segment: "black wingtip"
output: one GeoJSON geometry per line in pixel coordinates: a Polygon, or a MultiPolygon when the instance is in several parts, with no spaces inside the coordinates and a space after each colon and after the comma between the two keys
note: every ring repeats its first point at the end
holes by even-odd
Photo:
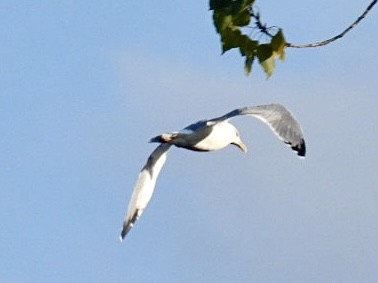
{"type": "Polygon", "coordinates": [[[124,225],[120,235],[120,239],[121,243],[123,241],[125,237],[131,229],[133,227],[133,223],[129,223],[128,225],[124,225]]]}
{"type": "Polygon", "coordinates": [[[298,156],[304,158],[306,153],[306,145],[304,139],[302,139],[299,145],[291,146],[292,149],[296,151],[298,156]]]}
{"type": "Polygon", "coordinates": [[[120,241],[122,242],[128,233],[133,227],[135,222],[137,221],[140,216],[142,212],[142,210],[136,210],[136,211],[133,216],[129,220],[124,222],[122,230],[120,236],[120,241]]]}

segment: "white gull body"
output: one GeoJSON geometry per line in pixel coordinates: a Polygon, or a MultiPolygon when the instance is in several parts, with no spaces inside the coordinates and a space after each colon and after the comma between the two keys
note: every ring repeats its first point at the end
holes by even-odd
{"type": "Polygon", "coordinates": [[[157,142],[161,144],[153,151],[139,175],[130,200],[124,221],[120,238],[122,241],[148,204],[152,196],[157,178],[166,160],[168,151],[171,146],[197,151],[212,151],[221,149],[231,144],[235,145],[245,152],[247,148],[241,139],[238,130],[228,121],[233,117],[241,115],[249,115],[257,118],[269,126],[274,133],[294,150],[299,157],[304,157],[306,152],[305,143],[302,130],[299,124],[291,113],[284,106],[276,104],[245,107],[236,109],[220,117],[208,120],[202,120],[188,126],[181,131],[164,134],[152,138],[149,142],[157,142]]]}

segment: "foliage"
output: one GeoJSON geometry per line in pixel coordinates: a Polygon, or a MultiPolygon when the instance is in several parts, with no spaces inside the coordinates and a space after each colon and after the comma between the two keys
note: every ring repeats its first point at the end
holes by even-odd
{"type": "Polygon", "coordinates": [[[213,12],[213,19],[216,31],[220,34],[223,54],[233,48],[239,48],[241,54],[245,59],[244,68],[247,75],[251,73],[253,62],[257,59],[268,77],[270,77],[274,71],[276,59],[285,60],[285,47],[298,48],[303,48],[324,46],[341,38],[359,24],[367,15],[377,3],[378,0],[373,0],[359,17],[344,30],[340,33],[328,39],[322,41],[304,44],[297,44],[286,41],[281,28],[274,27],[268,28],[261,20],[259,12],[253,9],[254,0],[210,0],[209,4],[210,8],[213,12]],[[249,30],[249,36],[244,31],[249,30]],[[275,32],[271,31],[275,28],[275,32]]]}
{"type": "Polygon", "coordinates": [[[234,48],[238,48],[242,56],[245,57],[244,70],[247,75],[251,74],[252,66],[256,58],[262,67],[268,77],[270,77],[274,71],[276,59],[284,60],[286,43],[282,30],[278,28],[274,35],[270,29],[261,24],[259,13],[253,10],[254,0],[210,0],[210,8],[213,12],[213,19],[216,30],[220,35],[222,47],[222,54],[234,48]],[[248,35],[243,31],[249,29],[257,29],[259,37],[248,35]],[[249,25],[254,18],[254,26],[249,25]],[[261,41],[262,37],[266,41],[261,41]]]}

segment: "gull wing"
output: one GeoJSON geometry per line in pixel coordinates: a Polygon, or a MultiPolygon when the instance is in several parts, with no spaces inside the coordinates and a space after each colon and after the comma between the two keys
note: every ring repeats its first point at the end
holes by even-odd
{"type": "Polygon", "coordinates": [[[282,140],[287,144],[295,151],[299,157],[304,157],[306,152],[306,147],[303,135],[303,132],[299,124],[293,115],[283,106],[279,104],[270,104],[268,105],[252,106],[236,109],[220,117],[209,120],[215,122],[225,120],[227,120],[239,115],[249,115],[253,116],[257,118],[269,126],[272,131],[282,140]]]}
{"type": "Polygon", "coordinates": [[[152,196],[156,182],[158,176],[166,160],[168,151],[171,145],[167,144],[161,144],[152,152],[147,161],[147,162],[140,172],[135,186],[129,203],[126,215],[124,221],[122,231],[120,236],[121,242],[126,235],[130,230],[141,215],[143,211],[148,204],[152,196]]]}
{"type": "Polygon", "coordinates": [[[214,122],[211,122],[207,120],[201,120],[199,121],[191,124],[186,127],[179,132],[182,133],[192,133],[198,130],[208,126],[212,124],[214,124],[214,122]]]}

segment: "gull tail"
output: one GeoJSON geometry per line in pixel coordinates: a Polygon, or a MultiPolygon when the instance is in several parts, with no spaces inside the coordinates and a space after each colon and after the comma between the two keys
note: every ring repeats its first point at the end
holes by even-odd
{"type": "Polygon", "coordinates": [[[151,138],[149,142],[151,143],[155,142],[160,143],[170,143],[173,139],[177,137],[177,133],[169,133],[165,134],[159,135],[158,136],[151,138]]]}

